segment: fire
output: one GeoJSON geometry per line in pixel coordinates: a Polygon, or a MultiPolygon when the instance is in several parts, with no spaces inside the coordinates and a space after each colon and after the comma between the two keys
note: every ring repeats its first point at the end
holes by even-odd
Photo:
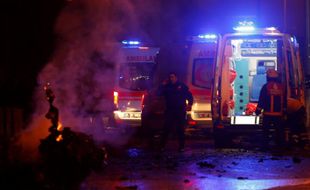
{"type": "MultiPolygon", "coordinates": [[[[61,123],[59,122],[57,127],[57,131],[62,131],[63,127],[61,123]]],[[[59,134],[56,139],[57,142],[59,142],[63,140],[62,134],[59,134]]]]}
{"type": "Polygon", "coordinates": [[[63,127],[61,123],[59,122],[57,127],[57,131],[62,131],[63,127]]]}
{"type": "Polygon", "coordinates": [[[63,138],[61,134],[59,135],[58,136],[56,139],[57,142],[59,142],[63,140],[63,138]]]}

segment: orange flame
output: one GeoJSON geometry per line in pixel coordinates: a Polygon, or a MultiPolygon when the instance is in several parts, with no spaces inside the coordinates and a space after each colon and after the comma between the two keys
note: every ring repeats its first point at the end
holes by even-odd
{"type": "Polygon", "coordinates": [[[59,122],[57,127],[57,131],[62,131],[63,127],[61,123],[59,122]]]}
{"type": "Polygon", "coordinates": [[[56,139],[57,142],[59,142],[63,140],[63,138],[61,134],[59,135],[58,136],[56,139]]]}

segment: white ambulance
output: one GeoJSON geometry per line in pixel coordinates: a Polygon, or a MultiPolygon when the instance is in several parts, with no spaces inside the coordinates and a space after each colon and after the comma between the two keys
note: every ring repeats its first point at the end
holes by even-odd
{"type": "Polygon", "coordinates": [[[156,67],[156,62],[157,56],[159,52],[159,48],[154,47],[144,46],[138,41],[129,41],[125,40],[121,42],[123,44],[119,54],[120,59],[116,66],[116,82],[114,90],[114,106],[115,104],[114,118],[116,126],[120,126],[125,127],[130,126],[137,127],[141,125],[141,104],[143,95],[147,89],[151,88],[153,81],[153,77],[154,71],[156,67]]]}
{"type": "Polygon", "coordinates": [[[251,24],[243,24],[235,28],[236,32],[224,35],[219,50],[219,58],[216,65],[214,76],[212,96],[212,116],[215,144],[222,145],[227,143],[233,135],[251,131],[262,130],[262,118],[254,113],[257,104],[260,91],[262,87],[266,82],[266,71],[269,69],[274,69],[278,71],[282,82],[286,89],[285,99],[292,98],[298,100],[305,106],[305,100],[303,72],[299,54],[299,46],[295,38],[288,34],[281,33],[273,27],[261,29],[257,29],[251,24]]]}
{"type": "Polygon", "coordinates": [[[212,129],[211,103],[211,90],[214,68],[217,58],[217,52],[220,36],[216,34],[203,34],[191,37],[189,40],[189,58],[187,68],[187,84],[194,97],[194,102],[192,107],[192,111],[188,112],[188,125],[190,126],[207,128],[212,129]]]}

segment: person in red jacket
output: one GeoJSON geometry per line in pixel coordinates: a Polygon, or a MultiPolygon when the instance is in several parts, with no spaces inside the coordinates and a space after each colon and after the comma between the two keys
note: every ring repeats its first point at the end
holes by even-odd
{"type": "Polygon", "coordinates": [[[284,105],[285,101],[284,100],[284,87],[279,79],[279,75],[277,71],[273,69],[269,69],[267,72],[267,82],[262,88],[260,92],[258,105],[255,111],[256,115],[263,114],[263,121],[264,141],[264,145],[265,149],[268,145],[269,141],[270,129],[274,129],[276,133],[275,138],[276,136],[276,141],[278,145],[282,145],[284,141],[284,125],[283,127],[284,105]]]}

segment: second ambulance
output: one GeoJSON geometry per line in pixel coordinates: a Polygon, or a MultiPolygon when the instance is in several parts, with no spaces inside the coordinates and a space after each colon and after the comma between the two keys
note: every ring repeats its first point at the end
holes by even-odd
{"type": "Polygon", "coordinates": [[[192,111],[188,112],[188,123],[190,127],[192,126],[205,128],[208,129],[212,129],[211,124],[212,119],[211,112],[211,90],[213,73],[215,62],[216,64],[217,56],[218,43],[220,39],[220,35],[209,33],[191,37],[189,40],[189,58],[187,68],[187,84],[194,97],[194,105],[193,103],[192,111]]]}
{"type": "Polygon", "coordinates": [[[114,115],[114,119],[117,126],[126,127],[130,126],[137,127],[141,125],[141,105],[142,97],[146,90],[150,88],[153,83],[153,77],[154,71],[156,67],[156,62],[157,56],[159,52],[159,48],[155,47],[146,46],[142,45],[140,41],[129,41],[125,40],[127,41],[122,41],[122,47],[119,53],[120,60],[116,66],[116,82],[114,90],[114,102],[115,108],[114,115]]]}

